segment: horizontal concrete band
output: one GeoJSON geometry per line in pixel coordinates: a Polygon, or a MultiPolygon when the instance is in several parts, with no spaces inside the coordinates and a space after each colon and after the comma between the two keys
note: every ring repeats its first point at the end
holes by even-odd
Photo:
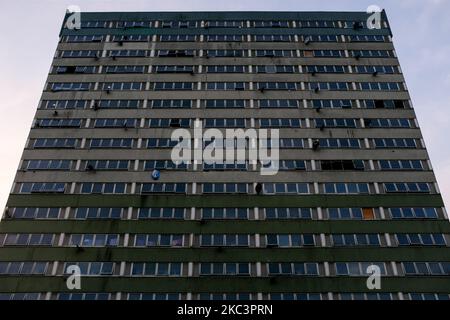
{"type": "MultiPolygon", "coordinates": [[[[82,278],[82,292],[168,292],[190,292],[205,293],[216,292],[220,293],[247,292],[251,293],[260,292],[374,292],[419,292],[450,293],[450,277],[412,277],[402,278],[386,277],[381,280],[382,290],[369,290],[366,285],[367,277],[330,277],[326,278],[302,277],[253,278],[235,277],[169,278],[142,278],[118,277],[108,278],[88,277],[82,278]]],[[[69,292],[76,293],[77,291],[67,289],[65,278],[61,277],[0,277],[1,292],[69,292]]]]}
{"type": "Polygon", "coordinates": [[[250,234],[261,233],[265,234],[280,233],[361,233],[450,233],[450,225],[447,220],[416,221],[412,220],[389,220],[355,221],[343,220],[339,221],[321,220],[251,220],[243,220],[238,223],[234,220],[204,221],[182,220],[67,220],[4,220],[0,226],[0,233],[19,233],[23,232],[48,233],[166,233],[227,233],[250,234]]]}
{"type": "Polygon", "coordinates": [[[439,262],[448,261],[450,256],[450,247],[392,247],[388,248],[355,246],[344,248],[322,248],[318,247],[306,248],[219,248],[104,248],[84,248],[80,250],[74,247],[33,248],[29,247],[0,248],[0,261],[74,261],[79,262],[106,261],[155,262],[291,262],[331,262],[336,261],[349,262],[354,261],[359,262],[400,261],[429,262],[434,261],[439,262]]]}
{"type": "Polygon", "coordinates": [[[69,207],[192,207],[310,207],[406,207],[410,206],[443,207],[444,203],[440,194],[409,194],[393,195],[385,194],[363,195],[277,195],[270,196],[266,195],[166,195],[108,195],[42,194],[23,195],[13,194],[9,196],[7,207],[59,207],[63,206],[69,207]]]}

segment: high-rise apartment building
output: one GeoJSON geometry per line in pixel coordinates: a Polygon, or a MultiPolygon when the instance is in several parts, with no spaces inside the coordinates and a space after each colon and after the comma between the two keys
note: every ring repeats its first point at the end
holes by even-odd
{"type": "MultiPolygon", "coordinates": [[[[67,13],[51,69],[0,225],[0,299],[316,299],[327,300],[364,299],[450,299],[450,226],[392,41],[392,34],[384,11],[379,28],[369,28],[366,22],[370,15],[363,12],[118,12],[114,13],[81,13],[80,26],[71,27],[78,18],[67,13]],[[245,162],[175,164],[171,159],[173,130],[184,128],[193,131],[197,119],[205,129],[279,129],[279,172],[274,175],[261,175],[261,163],[245,162]],[[81,272],[80,289],[70,287],[77,284],[70,267],[76,265],[81,272]],[[376,270],[380,272],[381,288],[377,288],[376,270]]],[[[212,141],[192,136],[192,145],[206,147],[212,141]]]]}

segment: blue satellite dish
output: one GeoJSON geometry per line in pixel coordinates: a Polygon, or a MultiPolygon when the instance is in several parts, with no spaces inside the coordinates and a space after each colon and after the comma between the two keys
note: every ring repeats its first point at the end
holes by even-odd
{"type": "Polygon", "coordinates": [[[159,180],[160,176],[160,171],[155,169],[155,171],[154,169],[151,175],[153,180],[159,180]]]}

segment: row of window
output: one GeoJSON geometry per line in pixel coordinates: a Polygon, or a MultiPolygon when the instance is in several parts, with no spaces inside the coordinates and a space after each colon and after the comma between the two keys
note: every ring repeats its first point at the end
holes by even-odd
{"type": "MultiPolygon", "coordinates": [[[[0,234],[0,246],[56,246],[57,234],[47,234],[10,233],[6,234],[0,234]]],[[[320,246],[324,245],[317,235],[311,234],[269,234],[264,236],[266,247],[291,247],[320,246]]],[[[184,242],[184,237],[189,235],[177,234],[136,234],[132,239],[127,246],[138,247],[178,247],[187,246],[184,242]]],[[[120,245],[120,236],[117,234],[68,234],[68,243],[61,244],[70,246],[83,247],[115,247],[120,245]]],[[[214,246],[237,246],[250,247],[252,235],[246,234],[202,234],[198,236],[199,240],[199,246],[203,247],[214,246]]],[[[330,246],[381,246],[383,235],[377,234],[362,234],[329,234],[330,246]]],[[[446,246],[446,242],[444,234],[435,233],[433,234],[423,233],[419,234],[415,233],[403,234],[395,234],[396,244],[400,246],[446,246]]]]}
{"type": "MultiPolygon", "coordinates": [[[[264,300],[298,300],[302,301],[315,300],[411,300],[429,301],[442,300],[446,301],[450,300],[450,295],[445,293],[402,293],[370,292],[368,293],[275,293],[261,294],[264,300]]],[[[55,293],[49,300],[119,300],[137,300],[154,300],[158,301],[171,300],[188,300],[185,295],[178,293],[124,293],[119,296],[114,293],[78,293],[55,293]]],[[[258,300],[258,294],[246,293],[195,293],[191,295],[190,300],[212,300],[217,301],[258,300]]],[[[45,293],[0,293],[0,300],[45,300],[45,293]]]]}
{"type": "MultiPolygon", "coordinates": [[[[127,276],[138,277],[146,276],[161,277],[179,277],[185,275],[187,264],[180,262],[130,262],[127,276]]],[[[325,276],[321,264],[314,262],[305,263],[271,262],[264,264],[268,276],[325,276]]],[[[256,273],[252,270],[253,264],[249,263],[224,263],[217,262],[213,263],[199,263],[198,270],[198,276],[250,276],[256,273]]],[[[399,276],[450,276],[450,262],[400,262],[399,276]]],[[[331,264],[331,270],[332,276],[348,276],[365,277],[371,273],[369,269],[374,266],[378,267],[382,276],[393,274],[388,269],[385,262],[336,262],[331,264]]],[[[0,275],[47,275],[50,268],[50,262],[0,262],[0,275]]],[[[74,265],[79,266],[82,276],[106,276],[117,275],[120,263],[110,262],[65,262],[64,267],[64,274],[71,274],[67,269],[74,265]]]]}
{"type": "MultiPolygon", "coordinates": [[[[68,219],[127,219],[128,212],[127,208],[114,207],[81,207],[73,209],[73,214],[68,216],[68,219]]],[[[23,219],[63,219],[65,212],[65,208],[27,207],[11,207],[4,218],[23,219]]],[[[265,217],[265,219],[313,219],[317,218],[312,208],[284,207],[274,207],[270,208],[260,208],[258,211],[261,218],[265,217]]],[[[324,219],[337,220],[370,220],[375,219],[374,208],[322,208],[322,214],[324,219]]],[[[153,208],[138,208],[134,219],[189,219],[191,216],[191,208],[173,208],[169,207],[165,208],[151,207],[153,208]]],[[[386,215],[392,219],[437,219],[439,216],[437,208],[431,207],[394,207],[390,208],[385,208],[386,215]]],[[[253,214],[253,208],[238,208],[229,207],[225,208],[199,208],[200,212],[199,218],[207,220],[212,219],[250,219],[253,214]]]]}
{"type": "MultiPolygon", "coordinates": [[[[281,183],[264,183],[260,184],[260,192],[256,186],[254,193],[251,189],[248,183],[201,183],[201,190],[203,194],[215,193],[242,194],[262,193],[267,195],[280,194],[317,194],[310,183],[281,183]]],[[[380,193],[369,183],[345,183],[321,183],[319,186],[320,194],[375,194],[380,193]]],[[[79,188],[72,193],[89,194],[128,194],[132,193],[129,183],[114,183],[84,182],[78,184],[79,188]]],[[[36,193],[70,193],[66,183],[62,182],[26,182],[24,183],[17,183],[16,192],[21,194],[36,193]]],[[[432,187],[433,183],[419,182],[400,183],[381,183],[383,192],[386,193],[432,193],[433,189],[432,187]]],[[[143,183],[137,186],[137,193],[145,194],[152,193],[188,193],[188,183],[143,183]]]]}
{"type": "Polygon", "coordinates": [[[397,58],[393,50],[332,50],[328,49],[316,50],[297,50],[263,49],[252,50],[234,49],[208,49],[203,51],[191,49],[168,50],[164,49],[159,49],[154,51],[144,50],[108,50],[104,52],[96,50],[61,50],[56,53],[56,58],[93,58],[97,59],[104,58],[123,58],[132,57],[136,58],[155,57],[203,57],[207,58],[224,57],[264,57],[268,58],[281,57],[318,58],[322,57],[327,58],[343,58],[354,57],[355,59],[364,58],[397,58]]]}
{"type": "MultiPolygon", "coordinates": [[[[368,91],[401,91],[405,90],[402,82],[356,82],[352,84],[351,82],[254,82],[254,90],[264,91],[267,90],[274,90],[301,91],[305,85],[308,89],[316,92],[321,90],[334,91],[347,91],[351,90],[368,91]]],[[[200,90],[251,90],[252,83],[246,82],[207,82],[203,83],[191,82],[154,82],[146,89],[146,82],[106,82],[104,83],[99,83],[99,90],[103,90],[107,92],[114,91],[142,91],[146,90],[161,91],[172,90],[176,91],[181,90],[193,91],[200,90]]],[[[54,92],[65,91],[85,91],[94,90],[96,84],[92,82],[73,82],[57,83],[49,82],[46,89],[54,92]]]]}
{"type": "MultiPolygon", "coordinates": [[[[311,148],[315,150],[319,148],[330,149],[363,149],[365,146],[363,139],[351,138],[326,138],[314,139],[310,145],[307,139],[297,138],[279,138],[277,147],[283,149],[294,149],[311,148]]],[[[133,149],[142,148],[142,144],[138,148],[138,140],[130,138],[93,138],[86,141],[84,148],[94,149],[113,148],[133,149]]],[[[369,140],[369,144],[368,149],[385,149],[402,148],[417,149],[422,148],[422,143],[418,140],[411,138],[375,138],[369,140]]],[[[81,148],[81,143],[82,139],[70,138],[38,138],[30,141],[29,148],[36,149],[69,148],[81,148]]],[[[218,148],[225,146],[229,148],[248,149],[248,141],[243,139],[237,140],[229,140],[225,139],[221,141],[217,140],[204,141],[204,147],[210,145],[218,148]]],[[[167,138],[150,138],[143,142],[144,148],[172,148],[178,145],[182,141],[174,140],[167,138]]],[[[270,149],[272,140],[259,140],[260,146],[270,149]]],[[[188,142],[188,146],[193,144],[188,142]]]]}
{"type": "Polygon", "coordinates": [[[94,74],[98,73],[117,74],[133,74],[156,73],[250,73],[267,73],[272,74],[276,73],[291,74],[307,72],[308,73],[338,73],[342,74],[346,73],[375,74],[396,74],[401,72],[397,66],[390,66],[358,65],[354,66],[346,65],[307,65],[303,67],[299,65],[206,65],[202,66],[196,65],[155,65],[148,67],[144,65],[106,65],[101,68],[98,66],[54,66],[52,73],[59,74],[94,74]]]}
{"type": "MultiPolygon", "coordinates": [[[[172,128],[176,127],[187,128],[192,128],[194,125],[194,119],[188,118],[153,118],[149,119],[133,118],[91,118],[87,119],[75,118],[68,119],[48,118],[36,119],[35,128],[86,128],[90,127],[97,128],[172,128]]],[[[359,120],[355,118],[265,118],[253,119],[258,124],[260,128],[309,128],[309,120],[313,121],[314,126],[321,129],[328,128],[361,128],[363,127],[359,120]]],[[[371,128],[415,128],[415,124],[414,119],[400,118],[363,118],[364,127],[371,128]]],[[[245,118],[209,118],[201,120],[204,128],[244,128],[252,124],[245,118]]]]}
{"type": "Polygon", "coordinates": [[[124,42],[211,42],[304,42],[306,45],[312,42],[333,42],[337,43],[344,42],[391,42],[390,37],[379,35],[353,35],[349,36],[343,35],[305,35],[283,34],[203,34],[166,34],[158,35],[135,34],[131,35],[72,35],[60,37],[60,43],[78,43],[101,42],[118,42],[122,44],[124,42]]]}
{"type": "MultiPolygon", "coordinates": [[[[368,27],[363,21],[355,20],[278,20],[235,20],[231,19],[223,20],[158,20],[148,19],[144,20],[110,21],[98,21],[94,20],[90,21],[86,21],[83,19],[80,24],[80,29],[108,29],[121,28],[125,29],[142,28],[228,28],[314,28],[333,28],[356,29],[364,29],[368,27]]],[[[387,28],[387,22],[381,20],[381,28],[387,28]]]]}
{"type": "MultiPolygon", "coordinates": [[[[370,109],[376,108],[389,109],[401,109],[410,108],[408,100],[346,100],[340,99],[330,100],[324,99],[306,100],[284,99],[254,99],[254,107],[259,108],[303,108],[305,107],[317,109],[328,108],[343,108],[347,109],[360,107],[370,109]]],[[[101,100],[93,102],[92,108],[90,100],[44,100],[41,104],[40,109],[85,109],[89,108],[98,109],[133,109],[144,108],[144,100],[101,100]]],[[[187,100],[176,99],[172,100],[148,100],[145,104],[146,108],[162,109],[169,108],[187,108],[185,109],[195,108],[197,104],[197,100],[187,100]]],[[[250,101],[238,99],[237,100],[223,99],[211,99],[207,100],[200,100],[200,107],[209,108],[246,108],[250,107],[250,101]]]]}

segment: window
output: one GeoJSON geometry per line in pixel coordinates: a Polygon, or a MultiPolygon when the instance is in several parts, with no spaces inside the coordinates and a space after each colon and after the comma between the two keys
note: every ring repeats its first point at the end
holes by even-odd
{"type": "Polygon", "coordinates": [[[75,148],[77,140],[73,138],[41,138],[34,140],[33,148],[75,148]]]}
{"type": "Polygon", "coordinates": [[[314,234],[266,234],[266,243],[267,247],[295,247],[312,246],[316,245],[315,244],[314,234]]]}
{"type": "Polygon", "coordinates": [[[326,194],[364,194],[369,193],[369,187],[367,183],[324,183],[323,186],[323,192],[326,194]]]}
{"type": "Polygon", "coordinates": [[[431,192],[430,185],[427,183],[384,183],[384,189],[386,193],[429,193],[431,192]]]}
{"type": "Polygon", "coordinates": [[[350,50],[350,55],[354,57],[371,58],[385,58],[394,57],[393,52],[394,51],[386,50],[350,50]]]}
{"type": "Polygon", "coordinates": [[[88,102],[87,100],[44,100],[41,105],[41,108],[46,109],[85,109],[88,102]]]}
{"type": "Polygon", "coordinates": [[[202,219],[248,219],[249,210],[251,209],[247,208],[203,208],[201,209],[202,215],[202,219]]]}
{"type": "Polygon", "coordinates": [[[245,234],[200,234],[200,246],[224,246],[239,247],[237,246],[245,247],[249,247],[249,235],[245,234]]]}
{"type": "Polygon", "coordinates": [[[156,83],[152,83],[152,88],[154,91],[175,90],[194,90],[194,83],[192,82],[154,82],[156,83]]]}
{"type": "Polygon", "coordinates": [[[92,139],[91,138],[89,147],[92,149],[101,148],[132,148],[133,143],[133,139],[127,138],[122,139],[116,138],[112,138],[110,139],[92,139]]]}
{"type": "Polygon", "coordinates": [[[296,90],[300,86],[295,82],[256,82],[256,89],[259,90],[296,90]]]}
{"type": "Polygon", "coordinates": [[[291,276],[319,276],[319,267],[317,263],[268,263],[267,266],[268,274],[271,276],[275,276],[279,275],[284,276],[284,275],[291,276]]]}
{"type": "Polygon", "coordinates": [[[58,219],[61,209],[56,207],[54,208],[36,207],[14,207],[9,209],[12,214],[12,217],[16,219],[58,219]]]}
{"type": "Polygon", "coordinates": [[[145,71],[145,66],[131,65],[123,65],[121,66],[105,66],[105,73],[116,74],[125,74],[144,73],[145,71]]]}
{"type": "Polygon", "coordinates": [[[424,170],[421,160],[379,160],[378,162],[381,170],[417,170],[419,171],[424,170]]]}
{"type": "Polygon", "coordinates": [[[205,100],[205,108],[245,108],[246,104],[246,100],[205,100]]]}
{"type": "Polygon", "coordinates": [[[345,91],[349,90],[351,87],[350,83],[344,82],[309,82],[308,85],[309,90],[320,90],[341,91],[345,91]]]}
{"type": "Polygon", "coordinates": [[[76,83],[66,82],[68,83],[49,83],[48,86],[50,90],[55,92],[58,91],[89,91],[93,86],[93,84],[88,82],[76,83]]]}
{"type": "Polygon", "coordinates": [[[380,109],[381,108],[398,109],[402,109],[409,108],[409,104],[408,100],[361,100],[362,103],[361,103],[363,107],[368,108],[376,108],[380,109]]]}
{"type": "Polygon", "coordinates": [[[308,194],[309,192],[309,187],[308,183],[263,183],[263,190],[265,194],[308,194]]]}
{"type": "Polygon", "coordinates": [[[450,262],[402,262],[403,271],[406,276],[413,275],[450,275],[450,262]]]}
{"type": "Polygon", "coordinates": [[[244,90],[246,86],[247,85],[243,82],[206,82],[206,85],[205,90],[244,90]]]}
{"type": "Polygon", "coordinates": [[[443,234],[434,234],[395,234],[399,246],[405,246],[418,245],[422,246],[424,245],[445,246],[446,244],[445,238],[443,234]]]}
{"type": "Polygon", "coordinates": [[[163,118],[153,118],[151,119],[147,119],[147,126],[150,128],[165,128],[176,127],[187,128],[191,127],[191,119],[183,118],[184,119],[179,119],[171,118],[173,119],[163,118]]]}
{"type": "Polygon", "coordinates": [[[129,170],[130,160],[88,160],[86,163],[85,170],[129,170]]]}
{"type": "Polygon", "coordinates": [[[0,274],[5,275],[43,275],[46,273],[49,262],[34,262],[30,261],[28,262],[0,262],[0,274]]]}
{"type": "Polygon", "coordinates": [[[86,247],[115,247],[119,245],[119,234],[71,234],[69,240],[69,246],[86,247]]]}
{"type": "Polygon", "coordinates": [[[362,208],[328,208],[326,209],[329,220],[333,220],[352,219],[360,220],[364,218],[363,212],[362,208]]]}
{"type": "Polygon", "coordinates": [[[369,274],[367,271],[368,267],[372,265],[375,265],[379,267],[382,275],[386,275],[387,274],[386,270],[385,263],[356,262],[335,262],[335,271],[337,276],[365,276],[369,274]]]}
{"type": "Polygon", "coordinates": [[[140,107],[144,101],[140,100],[99,100],[96,104],[96,106],[94,103],[94,109],[97,105],[97,107],[105,109],[136,109],[140,107]]]}
{"type": "Polygon", "coordinates": [[[26,170],[70,170],[71,165],[72,161],[70,160],[27,160],[29,161],[25,161],[25,166],[26,170]]]}
{"type": "Polygon", "coordinates": [[[99,51],[87,50],[63,50],[59,52],[59,57],[64,58],[87,58],[98,57],[100,56],[100,52],[99,51]]]}
{"type": "Polygon", "coordinates": [[[337,100],[309,100],[309,104],[312,108],[316,109],[327,108],[344,108],[348,109],[353,107],[355,103],[351,100],[339,100],[335,99],[337,100]]]}
{"type": "Polygon", "coordinates": [[[186,193],[187,189],[187,184],[183,183],[143,183],[141,189],[141,193],[186,193]]]}
{"type": "Polygon", "coordinates": [[[420,219],[424,218],[433,219],[437,219],[438,217],[437,208],[429,207],[423,207],[425,208],[418,207],[410,208],[406,207],[400,208],[402,207],[398,208],[387,208],[390,214],[393,219],[411,219],[418,218],[420,219]]]}
{"type": "Polygon", "coordinates": [[[125,211],[124,212],[125,208],[113,207],[80,207],[76,208],[74,218],[83,220],[88,219],[120,219],[125,211]]]}
{"type": "Polygon", "coordinates": [[[158,66],[154,66],[154,72],[157,73],[193,73],[194,71],[194,66],[190,65],[156,65],[158,66]]]}
{"type": "Polygon", "coordinates": [[[380,238],[380,234],[331,234],[330,236],[333,246],[339,247],[340,246],[381,246],[380,238]]]}
{"type": "Polygon", "coordinates": [[[191,100],[151,100],[148,105],[152,108],[192,108],[193,106],[193,101],[191,100]]]}
{"type": "MultiPolygon", "coordinates": [[[[168,139],[170,138],[151,138],[147,140],[147,148],[172,148],[178,144],[180,142],[179,141],[168,139]]],[[[190,144],[190,140],[186,143],[190,144]]]]}
{"type": "Polygon", "coordinates": [[[321,169],[324,171],[333,170],[337,171],[350,170],[364,170],[365,166],[363,160],[321,160],[320,163],[321,169]]]}
{"type": "Polygon", "coordinates": [[[340,138],[322,138],[320,139],[319,140],[319,146],[322,148],[346,148],[359,149],[361,148],[360,144],[359,139],[355,139],[351,138],[352,139],[340,138]]]}
{"type": "Polygon", "coordinates": [[[183,234],[138,234],[135,236],[134,245],[136,247],[179,247],[183,246],[183,234]]]}
{"type": "Polygon", "coordinates": [[[250,263],[200,263],[200,276],[206,276],[204,275],[212,276],[229,275],[250,276],[250,263]]]}
{"type": "Polygon", "coordinates": [[[242,57],[246,56],[246,52],[243,50],[205,50],[206,52],[206,57],[242,57]]]}
{"type": "Polygon", "coordinates": [[[298,73],[297,69],[298,69],[296,66],[292,65],[259,65],[255,66],[256,73],[298,73]]]}
{"type": "Polygon", "coordinates": [[[79,267],[81,271],[81,275],[86,276],[109,276],[113,274],[115,269],[115,262],[65,262],[64,273],[65,275],[72,274],[67,271],[70,266],[75,265],[79,267]]]}
{"type": "Polygon", "coordinates": [[[117,119],[111,118],[106,118],[104,119],[100,118],[96,118],[94,122],[94,128],[133,128],[137,126],[138,119],[129,119],[115,118],[117,119]]]}
{"type": "Polygon", "coordinates": [[[352,68],[355,73],[374,74],[392,74],[399,73],[397,67],[393,66],[383,66],[363,65],[359,65],[357,66],[353,66],[352,68]]]}
{"type": "Polygon", "coordinates": [[[247,66],[243,65],[209,65],[207,66],[206,67],[206,73],[243,73],[247,72],[247,66]]]}
{"type": "Polygon", "coordinates": [[[254,41],[257,42],[291,42],[293,38],[291,35],[281,34],[274,34],[272,35],[255,35],[254,37],[254,41]]]}
{"type": "Polygon", "coordinates": [[[403,119],[364,119],[364,122],[366,127],[375,128],[412,128],[414,127],[413,122],[413,120],[407,119],[401,118],[403,119]]]}
{"type": "Polygon", "coordinates": [[[296,57],[297,55],[295,51],[293,50],[255,50],[254,55],[254,56],[259,57],[267,57],[271,58],[278,57],[296,57]]]}
{"type": "Polygon", "coordinates": [[[145,83],[143,82],[105,82],[107,83],[102,83],[101,86],[102,90],[107,91],[137,91],[144,90],[145,88],[145,83]]]}
{"type": "Polygon", "coordinates": [[[172,34],[169,34],[165,35],[161,35],[160,37],[160,41],[163,42],[195,42],[196,40],[196,35],[190,35],[186,34],[180,35],[172,34]]]}
{"type": "Polygon", "coordinates": [[[53,73],[60,74],[92,74],[97,73],[98,69],[98,67],[94,66],[57,66],[53,68],[53,73]]]}
{"type": "Polygon", "coordinates": [[[36,125],[36,127],[41,128],[72,128],[70,127],[76,128],[80,128],[83,120],[79,119],[71,118],[73,119],[41,119],[37,120],[36,125]]]}
{"type": "Polygon", "coordinates": [[[65,183],[54,183],[48,182],[50,183],[24,183],[20,184],[19,193],[64,193],[65,191],[65,183]]]}
{"type": "Polygon", "coordinates": [[[273,207],[275,208],[262,208],[265,214],[266,219],[312,219],[312,209],[310,208],[277,208],[273,207]]]}
{"type": "Polygon", "coordinates": [[[156,277],[164,276],[168,277],[175,276],[181,276],[183,267],[182,263],[173,263],[175,262],[169,263],[160,262],[156,263],[131,263],[131,276],[158,276],[156,277]]]}
{"type": "Polygon", "coordinates": [[[112,42],[146,42],[149,40],[149,36],[147,35],[131,34],[133,35],[113,35],[111,41],[112,42]]]}
{"type": "Polygon", "coordinates": [[[228,170],[232,170],[247,171],[248,169],[248,161],[239,162],[241,161],[227,162],[226,161],[221,163],[219,162],[214,162],[210,164],[205,162],[203,164],[203,169],[204,171],[215,170],[217,171],[222,170],[220,171],[228,170]]]}
{"type": "Polygon", "coordinates": [[[325,119],[318,118],[314,119],[316,128],[356,128],[356,119],[349,118],[329,118],[325,119]]]}
{"type": "Polygon", "coordinates": [[[319,50],[309,51],[305,50],[304,52],[303,50],[303,56],[306,57],[345,57],[345,54],[343,50],[319,50]]]}
{"type": "Polygon", "coordinates": [[[124,58],[131,57],[146,57],[148,54],[146,50],[110,50],[112,51],[107,51],[107,56],[112,57],[120,57],[124,58]]]}
{"type": "MultiPolygon", "coordinates": [[[[279,164],[279,169],[282,170],[306,170],[306,164],[304,160],[281,160],[279,164]]],[[[271,164],[266,165],[269,167],[271,164]]]]}
{"type": "Polygon", "coordinates": [[[171,160],[146,160],[144,166],[144,170],[152,171],[156,169],[159,170],[187,170],[187,165],[186,163],[176,164],[171,160]]]}
{"type": "Polygon", "coordinates": [[[245,128],[245,124],[246,120],[242,118],[207,118],[209,119],[204,119],[204,127],[207,128],[245,128]]]}
{"type": "Polygon", "coordinates": [[[308,65],[304,67],[306,67],[306,71],[309,73],[347,73],[346,68],[345,66],[341,65],[308,65]]]}
{"type": "Polygon", "coordinates": [[[248,188],[247,184],[243,183],[203,183],[203,193],[248,193],[248,188]]]}
{"type": "Polygon", "coordinates": [[[411,138],[378,138],[374,139],[375,148],[418,148],[418,146],[416,143],[415,139],[411,138]]]}
{"type": "Polygon", "coordinates": [[[242,42],[243,40],[243,36],[241,35],[236,35],[224,34],[222,35],[206,35],[206,41],[209,42],[242,42]]]}
{"type": "Polygon", "coordinates": [[[163,57],[194,57],[196,53],[196,51],[194,50],[156,50],[156,56],[163,57]]]}
{"type": "Polygon", "coordinates": [[[166,207],[168,208],[139,208],[138,217],[138,219],[183,219],[187,210],[186,208],[172,208],[166,207]]]}
{"type": "Polygon", "coordinates": [[[53,246],[55,242],[56,234],[34,234],[22,233],[18,234],[14,233],[7,233],[4,238],[4,242],[0,237],[0,245],[7,246],[53,246]]]}
{"type": "Polygon", "coordinates": [[[80,193],[85,194],[125,194],[126,192],[126,183],[82,183],[80,193]]]}

